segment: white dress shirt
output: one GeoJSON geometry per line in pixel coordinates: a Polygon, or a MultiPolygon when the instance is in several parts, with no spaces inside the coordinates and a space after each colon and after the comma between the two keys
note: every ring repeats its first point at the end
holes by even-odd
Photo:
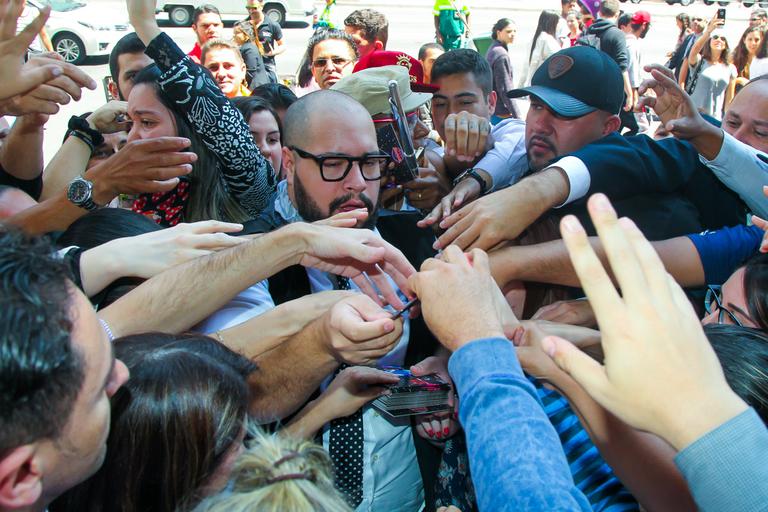
{"type": "MultiPolygon", "coordinates": [[[[417,512],[424,507],[424,491],[409,418],[394,421],[383,417],[369,404],[363,410],[364,451],[363,456],[363,499],[356,511],[378,511],[417,512]]],[[[270,294],[267,281],[262,281],[241,293],[223,308],[198,325],[197,330],[208,333],[236,325],[276,307],[270,294]]],[[[378,366],[403,366],[408,344],[410,325],[406,317],[402,335],[395,348],[378,361],[378,366]]],[[[286,184],[283,180],[278,186],[278,196],[275,203],[277,212],[284,218],[292,222],[301,220],[287,196],[286,184]]],[[[330,274],[313,269],[307,269],[312,294],[335,289],[330,274]]],[[[323,427],[323,447],[328,449],[330,424],[323,427]]],[[[331,374],[322,382],[321,389],[325,390],[332,378],[331,374]]],[[[350,288],[357,289],[356,285],[350,281],[350,288]]]]}

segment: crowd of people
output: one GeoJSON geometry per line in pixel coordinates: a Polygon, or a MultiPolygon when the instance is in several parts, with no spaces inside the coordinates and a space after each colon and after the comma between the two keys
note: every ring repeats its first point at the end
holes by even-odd
{"type": "Polygon", "coordinates": [[[515,75],[508,51],[518,32],[513,15],[495,22],[486,55],[470,47],[470,9],[461,2],[438,0],[433,11],[435,35],[415,56],[388,48],[389,22],[375,9],[360,9],[337,21],[332,0],[319,15],[294,88],[279,82],[274,60],[286,47],[280,26],[265,17],[263,0],[246,0],[247,18],[235,24],[232,41],[223,38],[221,15],[214,5],[199,5],[194,14],[195,48],[182,50],[156,23],[156,0],[126,0],[132,31],[115,44],[109,59],[111,102],[69,120],[67,137],[46,166],[42,151],[47,118],[97,84],[82,70],[51,53],[28,52],[45,27],[48,6],[24,29],[16,30],[25,0],[0,0],[0,115],[16,118],[0,143],[0,511],[488,511],[511,510],[768,511],[768,139],[768,76],[759,71],[766,56],[766,12],[757,8],[732,55],[719,19],[676,17],[680,35],[667,63],[642,64],[641,42],[652,26],[649,12],[621,13],[618,1],[562,2],[562,11],[542,11],[524,74],[515,75]],[[393,417],[373,406],[404,373],[435,376],[449,384],[448,407],[393,417]],[[391,85],[396,83],[402,110],[392,108],[391,85]],[[649,111],[661,121],[654,134],[647,127],[649,111]]]}

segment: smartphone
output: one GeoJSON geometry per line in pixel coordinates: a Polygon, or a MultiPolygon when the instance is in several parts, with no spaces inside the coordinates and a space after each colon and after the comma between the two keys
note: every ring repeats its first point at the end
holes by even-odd
{"type": "Polygon", "coordinates": [[[720,19],[725,20],[726,18],[726,9],[724,8],[719,8],[717,12],[717,18],[720,19]]]}

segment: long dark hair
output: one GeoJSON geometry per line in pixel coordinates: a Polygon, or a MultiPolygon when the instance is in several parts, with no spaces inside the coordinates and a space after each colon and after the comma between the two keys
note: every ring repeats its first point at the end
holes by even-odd
{"type": "Polygon", "coordinates": [[[704,331],[709,341],[716,353],[723,370],[724,375],[728,384],[738,396],[754,408],[764,423],[768,423],[768,337],[765,332],[755,329],[728,324],[711,324],[704,326],[704,331]]]}
{"type": "Polygon", "coordinates": [[[247,123],[249,123],[250,117],[254,114],[260,112],[265,111],[272,115],[276,122],[280,135],[281,146],[283,142],[283,130],[282,123],[279,116],[276,111],[266,99],[261,97],[245,96],[243,97],[235,97],[230,100],[233,105],[240,111],[247,123]]]}
{"type": "MultiPolygon", "coordinates": [[[[719,58],[718,63],[721,63],[727,65],[730,63],[730,49],[728,41],[724,36],[720,35],[720,37],[724,39],[725,43],[725,47],[722,51],[719,58]]],[[[712,39],[710,38],[703,47],[700,52],[701,57],[709,63],[712,63],[712,54],[711,43],[712,39]]]]}
{"type": "Polygon", "coordinates": [[[541,33],[545,32],[555,37],[558,23],[560,18],[559,14],[553,10],[543,10],[540,14],[537,27],[533,38],[529,55],[529,63],[531,58],[537,41],[541,33]]]}
{"type": "Polygon", "coordinates": [[[732,55],[732,61],[736,68],[739,76],[745,77],[749,78],[749,66],[751,62],[751,57],[746,46],[745,40],[748,35],[753,32],[759,33],[761,38],[760,44],[756,52],[759,51],[762,44],[763,32],[759,27],[748,27],[743,33],[732,55]]]}
{"type": "Polygon", "coordinates": [[[744,267],[743,287],[747,306],[750,317],[764,332],[768,332],[768,254],[763,253],[759,253],[748,260],[744,267]]]}
{"type": "Polygon", "coordinates": [[[150,65],[137,74],[134,80],[134,86],[141,84],[147,84],[151,86],[159,100],[173,115],[177,131],[177,136],[186,138],[191,141],[190,151],[194,152],[198,157],[196,162],[192,164],[192,171],[186,179],[191,180],[189,198],[182,214],[184,222],[192,222],[211,219],[232,222],[243,222],[251,217],[228,192],[224,183],[219,169],[220,163],[215,154],[203,143],[202,139],[185,118],[177,112],[173,103],[167,99],[160,89],[158,83],[161,73],[157,65],[150,65]]]}
{"type": "Polygon", "coordinates": [[[249,397],[246,379],[256,369],[253,363],[214,340],[202,335],[176,335],[150,333],[120,338],[114,342],[115,355],[125,363],[131,373],[130,380],[112,397],[112,415],[105,462],[96,474],[61,497],[50,509],[54,512],[65,510],[93,512],[107,510],[115,512],[171,512],[192,507],[203,497],[202,492],[244,431],[249,397]]]}

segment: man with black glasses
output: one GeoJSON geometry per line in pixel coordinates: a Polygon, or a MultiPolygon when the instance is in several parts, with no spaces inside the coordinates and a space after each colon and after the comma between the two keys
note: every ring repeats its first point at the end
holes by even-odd
{"type": "MultiPolygon", "coordinates": [[[[389,161],[389,156],[380,152],[375,129],[370,115],[362,105],[347,95],[336,91],[317,91],[302,97],[288,109],[284,123],[283,163],[287,178],[280,183],[274,200],[259,217],[245,224],[245,233],[265,233],[290,223],[326,221],[329,217],[342,215],[348,219],[346,226],[373,230],[402,251],[415,267],[432,255],[433,235],[417,227],[418,214],[379,211],[379,195],[381,179],[389,161]]],[[[421,510],[425,502],[430,510],[435,509],[433,491],[441,452],[412,430],[410,419],[389,421],[367,406],[353,417],[357,434],[349,433],[350,425],[340,435],[335,421],[323,428],[321,439],[336,464],[338,486],[348,497],[352,508],[384,510],[421,510]],[[347,436],[357,448],[350,451],[336,447],[337,435],[347,436]]],[[[215,331],[267,311],[282,303],[305,295],[331,290],[355,290],[355,284],[330,273],[292,267],[249,289],[204,323],[204,331],[215,331]]],[[[380,366],[409,366],[418,363],[424,373],[441,372],[447,380],[447,353],[439,357],[429,357],[437,352],[438,344],[421,319],[405,319],[402,336],[390,352],[376,362],[380,366]]],[[[438,442],[456,431],[447,414],[432,423],[440,425],[438,442]]],[[[332,380],[333,374],[313,384],[323,389],[332,380]]],[[[303,378],[294,372],[284,379],[303,378]]],[[[306,366],[317,364],[308,359],[306,366]]]]}

